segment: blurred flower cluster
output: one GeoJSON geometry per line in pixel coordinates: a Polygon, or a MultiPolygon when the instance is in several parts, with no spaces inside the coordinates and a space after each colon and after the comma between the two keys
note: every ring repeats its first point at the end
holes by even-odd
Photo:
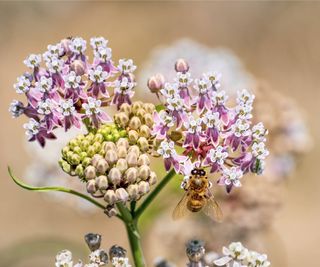
{"type": "Polygon", "coordinates": [[[108,41],[102,37],[95,37],[90,39],[90,44],[93,50],[94,57],[92,63],[86,54],[87,48],[87,42],[79,37],[65,39],[54,45],[48,45],[48,50],[42,54],[30,54],[23,63],[30,68],[31,72],[27,72],[18,77],[14,87],[17,93],[26,96],[27,104],[17,100],[12,101],[9,110],[15,118],[23,114],[29,117],[29,122],[24,124],[29,141],[38,141],[43,147],[47,139],[55,139],[54,129],[62,127],[67,131],[73,126],[80,128],[83,121],[89,127],[97,128],[103,123],[111,121],[111,117],[101,109],[105,106],[115,105],[119,108],[122,103],[131,103],[131,98],[134,93],[133,89],[135,85],[133,72],[136,68],[131,59],[120,59],[118,65],[113,63],[111,49],[107,46],[108,41]]]}
{"type": "Polygon", "coordinates": [[[189,64],[183,59],[177,61],[175,67],[177,75],[174,83],[163,83],[160,75],[153,76],[149,80],[148,85],[151,90],[160,94],[164,105],[162,110],[154,114],[155,127],[152,132],[161,143],[157,152],[163,157],[166,170],[173,166],[176,172],[185,174],[184,184],[195,167],[204,167],[210,168],[210,173],[220,173],[219,184],[225,186],[228,193],[235,187],[241,186],[240,180],[245,173],[249,172],[261,174],[264,168],[264,160],[269,153],[265,146],[267,131],[261,122],[254,125],[251,123],[254,96],[246,90],[238,91],[237,106],[229,107],[227,103],[228,97],[225,91],[220,89],[219,75],[214,73],[205,73],[198,79],[193,80],[189,71],[189,64]],[[175,149],[176,144],[184,148],[182,155],[178,154],[175,149]]]}
{"type": "Polygon", "coordinates": [[[126,255],[126,250],[119,246],[113,245],[109,250],[109,255],[104,249],[100,249],[101,241],[101,235],[95,234],[90,233],[85,236],[85,240],[91,252],[89,255],[89,263],[85,265],[82,261],[78,261],[75,265],[72,257],[72,253],[67,250],[60,251],[56,256],[55,267],[93,267],[106,266],[110,262],[112,267],[131,267],[128,259],[126,255]]]}

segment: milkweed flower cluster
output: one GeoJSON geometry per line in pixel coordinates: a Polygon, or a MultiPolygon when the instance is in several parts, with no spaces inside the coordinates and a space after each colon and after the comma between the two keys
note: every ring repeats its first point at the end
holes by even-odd
{"type": "Polygon", "coordinates": [[[14,88],[17,93],[26,97],[27,103],[23,105],[22,101],[14,100],[10,105],[9,110],[14,118],[24,114],[29,118],[29,122],[24,124],[29,141],[38,141],[43,147],[47,139],[56,139],[53,130],[62,126],[66,131],[73,126],[80,128],[83,120],[88,125],[97,128],[103,123],[110,122],[112,118],[101,108],[110,105],[115,105],[119,108],[122,103],[131,103],[131,98],[134,94],[135,80],[133,72],[136,68],[131,59],[120,59],[118,65],[112,61],[112,50],[108,46],[108,41],[102,37],[95,37],[90,39],[90,45],[93,50],[94,57],[92,62],[89,62],[89,58],[86,54],[87,50],[87,41],[79,37],[64,39],[54,45],[48,45],[47,51],[42,54],[31,54],[25,59],[24,63],[30,70],[17,78],[14,88]]]}
{"type": "Polygon", "coordinates": [[[89,263],[85,264],[81,261],[78,261],[75,265],[72,258],[72,254],[69,250],[64,250],[60,252],[56,255],[55,266],[58,267],[92,267],[107,266],[110,260],[110,266],[117,267],[131,267],[128,259],[126,255],[126,250],[121,247],[116,245],[112,246],[109,250],[109,254],[104,250],[100,248],[101,240],[101,236],[97,234],[90,233],[85,236],[85,240],[91,252],[89,255],[89,263]]]}
{"type": "Polygon", "coordinates": [[[235,106],[228,106],[228,97],[225,91],[220,89],[220,74],[206,73],[201,77],[193,80],[189,71],[189,66],[185,60],[178,60],[175,66],[177,77],[173,83],[164,83],[159,75],[149,78],[148,86],[159,93],[163,102],[162,110],[154,114],[154,120],[155,124],[152,133],[160,143],[158,152],[164,159],[166,171],[173,166],[176,172],[188,177],[193,167],[209,168],[211,173],[219,173],[220,177],[217,183],[226,187],[228,193],[232,188],[241,186],[241,179],[246,172],[261,174],[264,167],[264,160],[269,153],[265,146],[267,131],[262,123],[251,125],[254,96],[246,90],[239,91],[235,106]],[[180,155],[176,152],[176,146],[182,147],[184,152],[180,155]]]}

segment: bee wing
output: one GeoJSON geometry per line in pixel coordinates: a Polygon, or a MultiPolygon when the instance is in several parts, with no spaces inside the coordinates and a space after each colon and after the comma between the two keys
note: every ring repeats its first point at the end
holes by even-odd
{"type": "Polygon", "coordinates": [[[188,196],[188,192],[186,192],[175,208],[172,214],[172,218],[175,220],[177,220],[185,216],[188,210],[187,208],[188,196]]]}
{"type": "Polygon", "coordinates": [[[223,214],[221,209],[219,205],[216,200],[215,200],[213,196],[212,196],[208,198],[204,207],[203,208],[203,212],[209,217],[217,221],[218,222],[222,222],[223,218],[223,214]]]}

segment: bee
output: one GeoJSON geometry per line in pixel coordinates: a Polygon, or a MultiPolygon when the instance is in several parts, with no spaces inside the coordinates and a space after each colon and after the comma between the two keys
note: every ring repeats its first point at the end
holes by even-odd
{"type": "Polygon", "coordinates": [[[184,181],[183,188],[186,192],[175,208],[172,215],[173,219],[176,220],[186,215],[187,211],[196,212],[202,211],[209,217],[219,222],[222,222],[223,215],[220,207],[214,198],[210,190],[211,184],[206,175],[205,170],[196,168],[191,171],[191,175],[188,180],[184,181]]]}

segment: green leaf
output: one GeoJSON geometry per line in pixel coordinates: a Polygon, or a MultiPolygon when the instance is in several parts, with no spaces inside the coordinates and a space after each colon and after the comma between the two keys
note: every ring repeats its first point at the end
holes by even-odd
{"type": "Polygon", "coordinates": [[[158,104],[160,105],[156,105],[155,110],[156,108],[157,113],[158,112],[165,109],[165,106],[162,104],[158,104]]]}

